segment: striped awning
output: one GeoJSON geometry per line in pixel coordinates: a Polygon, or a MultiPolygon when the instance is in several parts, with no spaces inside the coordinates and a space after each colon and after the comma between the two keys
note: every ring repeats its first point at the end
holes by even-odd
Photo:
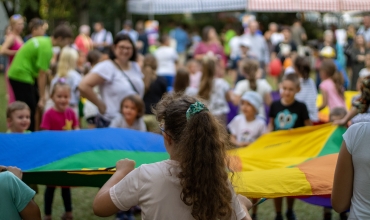
{"type": "Polygon", "coordinates": [[[247,5],[247,10],[254,12],[288,12],[309,11],[332,12],[337,12],[354,10],[365,11],[370,11],[370,0],[248,0],[247,5]]]}
{"type": "Polygon", "coordinates": [[[230,11],[245,10],[247,5],[247,0],[128,0],[128,9],[130,13],[135,14],[155,15],[162,14],[172,14],[195,13],[220,12],[225,11],[230,11]]]}

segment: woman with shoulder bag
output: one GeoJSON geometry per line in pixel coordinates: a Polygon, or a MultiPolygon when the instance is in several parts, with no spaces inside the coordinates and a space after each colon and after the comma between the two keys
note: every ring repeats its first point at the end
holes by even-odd
{"type": "Polygon", "coordinates": [[[100,128],[108,127],[112,119],[119,114],[121,101],[126,97],[130,95],[137,94],[143,97],[144,91],[143,75],[138,64],[136,62],[137,52],[134,44],[128,35],[124,34],[118,34],[114,40],[109,60],[106,60],[97,64],[81,82],[79,88],[82,96],[83,96],[98,107],[100,115],[97,117],[96,126],[100,128]],[[100,100],[93,90],[94,86],[99,86],[101,99],[100,100]]]}

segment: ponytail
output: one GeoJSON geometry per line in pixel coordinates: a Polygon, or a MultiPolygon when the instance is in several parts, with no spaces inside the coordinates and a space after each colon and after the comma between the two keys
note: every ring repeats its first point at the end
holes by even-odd
{"type": "Polygon", "coordinates": [[[176,74],[175,80],[174,82],[173,89],[175,93],[184,93],[187,88],[188,86],[189,88],[190,80],[189,72],[184,68],[179,68],[176,74]]]}
{"type": "Polygon", "coordinates": [[[155,113],[158,121],[164,122],[164,128],[174,142],[174,149],[173,153],[175,158],[179,158],[179,162],[181,170],[178,176],[182,189],[180,197],[183,202],[192,209],[191,213],[194,218],[198,220],[215,219],[230,219],[233,211],[231,206],[232,194],[227,171],[226,149],[230,146],[226,131],[214,117],[207,111],[201,111],[193,115],[187,120],[186,113],[190,106],[196,102],[196,99],[188,96],[179,96],[179,94],[168,94],[156,106],[155,113]]]}
{"type": "Polygon", "coordinates": [[[251,60],[245,60],[242,65],[242,69],[244,73],[245,75],[246,73],[249,83],[250,89],[253,91],[257,91],[257,81],[256,76],[259,69],[259,64],[257,61],[251,60]]]}
{"type": "Polygon", "coordinates": [[[339,95],[343,98],[344,98],[344,87],[343,89],[344,80],[342,74],[337,71],[336,71],[332,77],[331,78],[333,81],[335,85],[337,91],[339,95]]]}
{"type": "Polygon", "coordinates": [[[202,98],[202,99],[209,100],[210,96],[212,91],[214,78],[216,69],[215,68],[216,64],[215,60],[211,57],[207,57],[203,58],[202,67],[202,76],[199,88],[198,96],[202,98]]]}
{"type": "Polygon", "coordinates": [[[145,92],[146,94],[149,90],[151,83],[157,79],[156,71],[157,67],[157,63],[156,59],[153,55],[149,54],[145,56],[143,63],[143,67],[142,71],[144,75],[144,84],[145,92]]]}
{"type": "Polygon", "coordinates": [[[309,77],[311,69],[309,60],[307,58],[300,56],[299,56],[295,59],[294,63],[294,67],[296,68],[298,75],[304,79],[305,80],[309,79],[309,77]]]}
{"type": "Polygon", "coordinates": [[[344,80],[342,74],[338,72],[335,64],[333,60],[329,59],[324,59],[320,67],[320,70],[324,71],[327,76],[327,77],[331,78],[334,83],[338,94],[343,98],[344,98],[344,87],[343,89],[344,80]]]}

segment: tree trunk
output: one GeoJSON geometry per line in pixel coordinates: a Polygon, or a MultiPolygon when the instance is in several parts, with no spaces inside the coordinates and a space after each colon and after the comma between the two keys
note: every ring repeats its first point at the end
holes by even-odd
{"type": "Polygon", "coordinates": [[[79,25],[89,25],[89,11],[88,0],[79,0],[78,3],[78,7],[77,12],[79,13],[78,20],[79,25]]]}
{"type": "Polygon", "coordinates": [[[2,1],[3,5],[8,17],[12,16],[15,12],[15,1],[13,0],[12,3],[12,7],[9,6],[9,1],[2,1]]]}

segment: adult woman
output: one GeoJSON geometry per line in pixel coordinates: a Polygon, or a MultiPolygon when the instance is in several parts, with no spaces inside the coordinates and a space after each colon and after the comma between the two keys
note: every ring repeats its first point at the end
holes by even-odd
{"type": "Polygon", "coordinates": [[[350,209],[350,213],[348,219],[370,219],[370,193],[368,189],[370,182],[370,164],[369,155],[370,151],[368,144],[370,140],[369,135],[370,123],[366,123],[358,123],[351,126],[343,136],[343,143],[339,154],[334,178],[333,189],[331,199],[333,209],[339,213],[344,212],[350,209]]]}
{"type": "Polygon", "coordinates": [[[211,53],[222,59],[224,65],[226,64],[227,60],[227,59],[224,53],[223,48],[220,42],[215,29],[214,28],[210,26],[206,26],[203,30],[203,34],[202,38],[203,41],[198,44],[194,52],[194,58],[200,61],[202,61],[203,57],[208,54],[211,53]]]}
{"type": "Polygon", "coordinates": [[[367,51],[366,47],[366,43],[363,35],[357,35],[355,39],[355,43],[353,48],[352,48],[350,56],[352,63],[352,73],[351,88],[352,90],[356,90],[356,86],[359,75],[359,73],[364,67],[365,55],[367,51]]]}
{"type": "MultiPolygon", "coordinates": [[[[11,16],[10,21],[10,25],[11,31],[9,35],[7,35],[5,41],[2,46],[0,50],[0,54],[3,54],[9,56],[8,63],[8,67],[10,66],[16,53],[23,44],[23,41],[21,36],[20,35],[22,32],[24,28],[24,20],[22,16],[18,14],[11,16]]],[[[15,97],[12,88],[8,79],[8,77],[6,77],[7,90],[8,98],[8,103],[11,103],[15,101],[15,97]]]]}
{"type": "Polygon", "coordinates": [[[81,25],[79,29],[79,34],[76,38],[74,43],[78,50],[82,51],[86,56],[88,52],[93,49],[93,44],[92,40],[89,35],[90,35],[90,27],[87,25],[81,25]]]}
{"type": "Polygon", "coordinates": [[[109,60],[106,60],[97,64],[81,82],[79,88],[82,95],[98,107],[100,114],[97,120],[97,127],[108,127],[112,119],[119,114],[120,103],[127,95],[137,94],[143,97],[144,91],[143,75],[136,61],[135,63],[137,54],[134,44],[129,36],[125,34],[119,34],[115,37],[109,60]],[[101,99],[99,99],[97,95],[92,89],[96,86],[100,86],[100,91],[101,99]]]}

